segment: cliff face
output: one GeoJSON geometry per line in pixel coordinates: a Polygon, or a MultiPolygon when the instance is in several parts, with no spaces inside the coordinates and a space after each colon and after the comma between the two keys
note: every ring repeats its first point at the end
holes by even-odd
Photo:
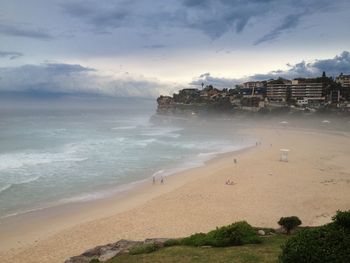
{"type": "Polygon", "coordinates": [[[194,89],[186,89],[180,90],[178,94],[174,94],[172,97],[168,96],[161,96],[157,98],[158,107],[157,112],[160,114],[176,114],[193,115],[202,113],[215,112],[224,112],[231,111],[235,106],[231,103],[234,97],[226,90],[221,91],[212,87],[213,86],[209,86],[202,90],[194,89]]]}
{"type": "Polygon", "coordinates": [[[174,106],[174,99],[172,97],[168,96],[161,96],[157,98],[157,104],[158,104],[157,108],[157,112],[161,114],[165,114],[171,112],[174,106]]]}

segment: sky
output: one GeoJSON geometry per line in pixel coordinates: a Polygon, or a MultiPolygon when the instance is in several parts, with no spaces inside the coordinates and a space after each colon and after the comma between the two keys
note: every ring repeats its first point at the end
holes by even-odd
{"type": "Polygon", "coordinates": [[[153,97],[171,94],[180,88],[191,87],[199,87],[202,82],[221,88],[232,88],[236,84],[248,80],[260,80],[281,77],[291,78],[319,76],[324,70],[328,75],[335,76],[342,72],[350,75],[350,1],[344,0],[143,0],[0,0],[0,92],[22,92],[61,94],[98,94],[117,97],[153,97]]]}

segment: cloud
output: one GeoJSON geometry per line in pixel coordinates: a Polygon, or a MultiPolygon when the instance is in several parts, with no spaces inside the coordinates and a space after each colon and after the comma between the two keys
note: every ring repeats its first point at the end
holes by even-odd
{"type": "Polygon", "coordinates": [[[84,67],[80,65],[53,63],[48,63],[37,65],[26,65],[18,67],[6,67],[0,68],[0,92],[29,92],[51,94],[96,94],[117,97],[156,97],[162,94],[170,94],[180,87],[173,84],[163,83],[155,79],[146,78],[142,76],[134,76],[128,73],[124,73],[117,75],[109,75],[91,68],[84,67]]]}
{"type": "Polygon", "coordinates": [[[203,74],[202,74],[198,77],[194,78],[189,84],[189,85],[198,86],[198,87],[202,85],[202,83],[205,85],[213,85],[214,87],[221,88],[233,88],[235,84],[236,84],[240,81],[238,79],[222,78],[218,77],[214,77],[209,73],[205,73],[203,74]]]}
{"type": "Polygon", "coordinates": [[[335,56],[334,58],[328,59],[319,59],[309,62],[302,61],[293,65],[287,64],[289,68],[286,70],[277,70],[265,73],[256,74],[241,78],[226,78],[214,77],[209,73],[205,73],[193,79],[188,85],[201,86],[202,82],[206,85],[210,84],[216,87],[221,88],[232,88],[235,84],[240,84],[247,81],[259,81],[272,79],[276,79],[280,77],[288,79],[292,79],[300,77],[310,78],[315,77],[320,77],[324,70],[328,76],[337,76],[341,73],[350,74],[350,54],[348,51],[344,51],[339,55],[335,56]]]}
{"type": "Polygon", "coordinates": [[[35,29],[25,27],[16,25],[0,24],[0,34],[8,36],[31,38],[32,38],[44,40],[48,40],[53,39],[53,35],[52,37],[46,30],[37,28],[35,29]]]}
{"type": "Polygon", "coordinates": [[[22,56],[23,56],[23,54],[19,52],[12,52],[4,51],[0,51],[0,58],[7,58],[11,60],[17,59],[18,58],[22,56]]]}
{"type": "Polygon", "coordinates": [[[279,37],[284,31],[292,29],[298,26],[302,17],[306,15],[305,11],[302,13],[296,14],[292,14],[285,17],[281,25],[277,27],[270,32],[266,34],[262,37],[256,41],[255,40],[254,45],[258,45],[264,42],[270,41],[275,39],[279,37]]]}
{"type": "Polygon", "coordinates": [[[342,1],[343,0],[338,1],[316,0],[298,0],[290,2],[290,9],[294,11],[289,14],[287,12],[285,17],[281,20],[281,24],[274,28],[270,31],[254,42],[254,45],[258,45],[262,43],[277,39],[284,33],[288,32],[298,27],[304,17],[309,17],[316,13],[323,13],[332,11],[338,9],[342,1]]]}
{"type": "Polygon", "coordinates": [[[336,8],[337,4],[343,1],[311,0],[287,0],[283,1],[273,0],[268,0],[264,1],[258,0],[219,0],[215,1],[205,0],[168,0],[165,5],[164,0],[124,1],[102,2],[98,5],[94,2],[90,0],[83,1],[69,1],[61,4],[62,11],[72,17],[76,18],[93,27],[94,31],[105,33],[120,28],[127,28],[142,29],[142,33],[150,29],[157,30],[162,29],[166,32],[178,29],[199,31],[212,39],[217,39],[229,32],[240,33],[246,29],[249,23],[260,23],[259,21],[273,18],[277,18],[282,23],[255,41],[255,45],[275,39],[279,37],[285,32],[289,31],[297,27],[304,16],[313,14],[319,12],[328,12],[332,7],[336,8]]]}
{"type": "Polygon", "coordinates": [[[131,13],[133,9],[128,9],[124,7],[120,2],[116,4],[112,5],[106,2],[102,2],[97,5],[92,1],[87,0],[85,1],[68,1],[61,4],[60,6],[64,13],[69,15],[80,19],[89,24],[93,26],[96,33],[109,33],[107,30],[121,27],[126,19],[130,18],[131,13]]]}
{"type": "Polygon", "coordinates": [[[302,61],[293,65],[288,64],[286,65],[290,68],[286,70],[280,70],[272,71],[268,73],[264,74],[256,74],[249,77],[250,79],[255,80],[264,80],[281,77],[289,79],[300,77],[318,77],[322,75],[324,70],[328,76],[336,76],[343,72],[346,73],[350,73],[350,54],[348,51],[344,51],[340,54],[331,59],[319,59],[309,62],[302,61]]]}

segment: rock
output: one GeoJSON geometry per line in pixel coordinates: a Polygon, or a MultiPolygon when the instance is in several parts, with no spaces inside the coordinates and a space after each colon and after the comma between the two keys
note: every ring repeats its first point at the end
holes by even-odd
{"type": "Polygon", "coordinates": [[[118,251],[109,250],[104,253],[102,254],[101,255],[98,259],[103,262],[108,260],[112,258],[118,254],[118,251]]]}
{"type": "Polygon", "coordinates": [[[85,252],[78,256],[72,257],[65,261],[65,263],[89,263],[93,259],[97,259],[102,262],[106,261],[114,257],[119,254],[125,253],[129,253],[129,250],[137,246],[144,244],[155,244],[158,248],[164,247],[164,242],[170,239],[166,238],[154,238],[150,239],[146,239],[145,241],[140,241],[120,240],[114,243],[109,244],[101,246],[98,246],[94,248],[86,250],[85,252]]]}
{"type": "Polygon", "coordinates": [[[267,235],[266,234],[264,230],[258,230],[258,235],[263,236],[267,235]]]}
{"type": "Polygon", "coordinates": [[[74,256],[76,257],[72,257],[64,262],[65,263],[89,263],[91,260],[96,258],[97,257],[92,257],[78,256],[74,256]]]}

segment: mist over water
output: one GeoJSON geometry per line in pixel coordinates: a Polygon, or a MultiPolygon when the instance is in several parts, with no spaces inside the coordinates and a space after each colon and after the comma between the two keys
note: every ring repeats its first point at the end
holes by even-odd
{"type": "Polygon", "coordinates": [[[254,144],[253,140],[238,134],[233,128],[223,129],[204,121],[195,124],[168,121],[152,122],[150,118],[156,111],[155,100],[130,99],[82,98],[78,99],[49,100],[44,103],[27,100],[2,103],[0,109],[0,217],[12,215],[64,203],[85,201],[106,196],[121,190],[130,188],[134,182],[150,179],[152,175],[167,176],[187,168],[199,166],[205,161],[220,153],[242,148],[254,144]]]}

